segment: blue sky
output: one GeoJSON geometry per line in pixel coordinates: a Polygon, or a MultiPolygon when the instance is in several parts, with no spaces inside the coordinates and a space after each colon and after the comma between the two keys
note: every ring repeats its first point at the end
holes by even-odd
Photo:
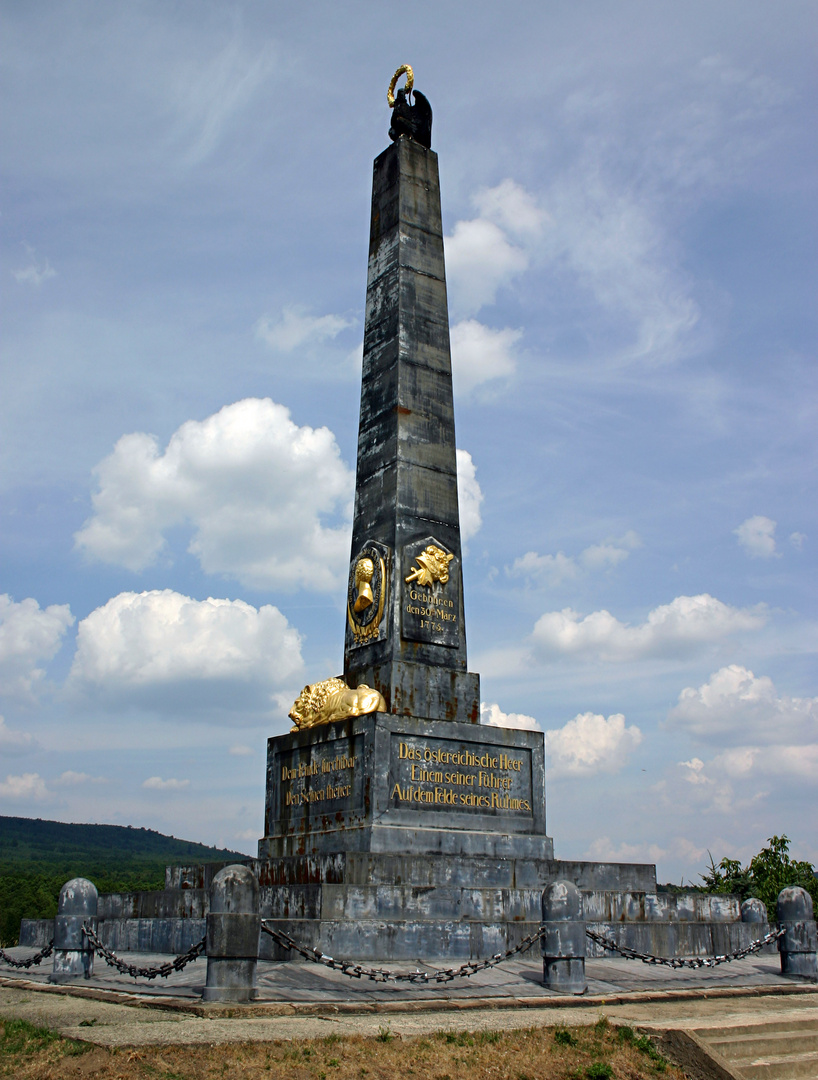
{"type": "Polygon", "coordinates": [[[798,856],[817,862],[818,684],[815,660],[815,267],[814,4],[685,3],[412,4],[411,15],[374,3],[47,3],[3,4],[1,279],[3,303],[2,563],[0,567],[0,813],[140,825],[253,853],[261,828],[266,737],[289,730],[286,713],[302,685],[340,671],[358,404],[372,159],[387,145],[386,85],[398,64],[409,62],[434,109],[433,147],[439,152],[453,350],[470,667],[481,674],[485,722],[537,726],[547,732],[548,822],[558,857],[655,860],[660,880],[696,880],[711,852],[747,859],[774,833],[787,833],[798,856]]]}

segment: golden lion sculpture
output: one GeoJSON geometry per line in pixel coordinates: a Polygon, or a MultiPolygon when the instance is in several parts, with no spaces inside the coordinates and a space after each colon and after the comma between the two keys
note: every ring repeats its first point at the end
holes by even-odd
{"type": "Polygon", "coordinates": [[[288,714],[295,724],[293,731],[351,717],[376,712],[386,712],[386,701],[379,692],[363,684],[359,685],[357,689],[351,689],[339,678],[332,678],[322,682],[306,685],[288,714]]]}

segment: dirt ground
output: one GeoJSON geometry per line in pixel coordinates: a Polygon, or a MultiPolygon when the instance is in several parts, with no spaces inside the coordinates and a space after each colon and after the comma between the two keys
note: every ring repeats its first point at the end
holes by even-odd
{"type": "Polygon", "coordinates": [[[21,1019],[0,1019],[0,1075],[22,1080],[202,1080],[268,1080],[392,1080],[397,1077],[411,1077],[415,1080],[613,1080],[645,1080],[659,1076],[672,1080],[683,1080],[684,1074],[665,1061],[646,1037],[641,1037],[629,1027],[615,1027],[603,1019],[594,1025],[568,1028],[543,1028],[502,1032],[453,1030],[411,1039],[394,1036],[386,1021],[374,1038],[333,1035],[320,1039],[214,1045],[106,1048],[64,1038],[21,1019]]]}

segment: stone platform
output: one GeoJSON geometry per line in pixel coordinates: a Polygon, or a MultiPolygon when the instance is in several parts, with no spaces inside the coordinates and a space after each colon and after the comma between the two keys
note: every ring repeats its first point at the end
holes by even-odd
{"type": "MultiPolygon", "coordinates": [[[[556,880],[570,880],[581,890],[588,927],[638,951],[668,956],[732,952],[766,933],[766,925],[743,923],[736,897],[658,894],[654,865],[554,860],[552,840],[546,835],[543,733],[374,713],[269,739],[265,835],[259,842],[259,857],[246,863],[259,880],[261,916],[305,946],[339,957],[363,961],[478,960],[513,947],[540,926],[542,889],[556,880]]],[[[99,899],[99,934],[113,950],[180,954],[204,936],[210,882],[223,864],[167,867],[165,891],[102,895],[99,899]]],[[[51,938],[51,922],[25,920],[21,929],[21,946],[41,946],[51,938]]],[[[299,960],[262,935],[261,957],[274,960],[299,960]]],[[[589,942],[589,956],[600,949],[589,942]]]]}
{"type": "MultiPolygon", "coordinates": [[[[302,857],[247,863],[260,880],[261,915],[302,943],[341,958],[384,961],[432,958],[437,961],[480,959],[515,945],[539,926],[541,890],[551,881],[568,879],[580,884],[588,928],[639,951],[662,955],[707,956],[742,948],[768,932],[767,924],[742,923],[737,898],[699,894],[675,896],[655,892],[655,872],[651,865],[493,859],[452,860],[435,856],[407,856],[350,853],[343,855],[302,857]]],[[[191,867],[168,867],[165,891],[101,895],[99,899],[99,935],[113,950],[178,955],[204,936],[210,882],[222,863],[191,867]]],[[[43,947],[54,933],[52,920],[23,920],[20,941],[22,947],[43,947]]],[[[301,960],[279,950],[267,935],[261,935],[261,955],[267,959],[301,960]]],[[[602,955],[602,949],[588,941],[588,956],[602,955]]]]}

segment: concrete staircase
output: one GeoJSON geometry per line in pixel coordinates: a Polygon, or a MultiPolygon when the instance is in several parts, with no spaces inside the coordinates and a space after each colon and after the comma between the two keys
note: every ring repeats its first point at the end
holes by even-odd
{"type": "Polygon", "coordinates": [[[712,1054],[716,1067],[727,1068],[727,1075],[731,1074],[738,1080],[816,1080],[818,1076],[818,1018],[785,1018],[730,1027],[697,1028],[691,1032],[712,1054]]]}

